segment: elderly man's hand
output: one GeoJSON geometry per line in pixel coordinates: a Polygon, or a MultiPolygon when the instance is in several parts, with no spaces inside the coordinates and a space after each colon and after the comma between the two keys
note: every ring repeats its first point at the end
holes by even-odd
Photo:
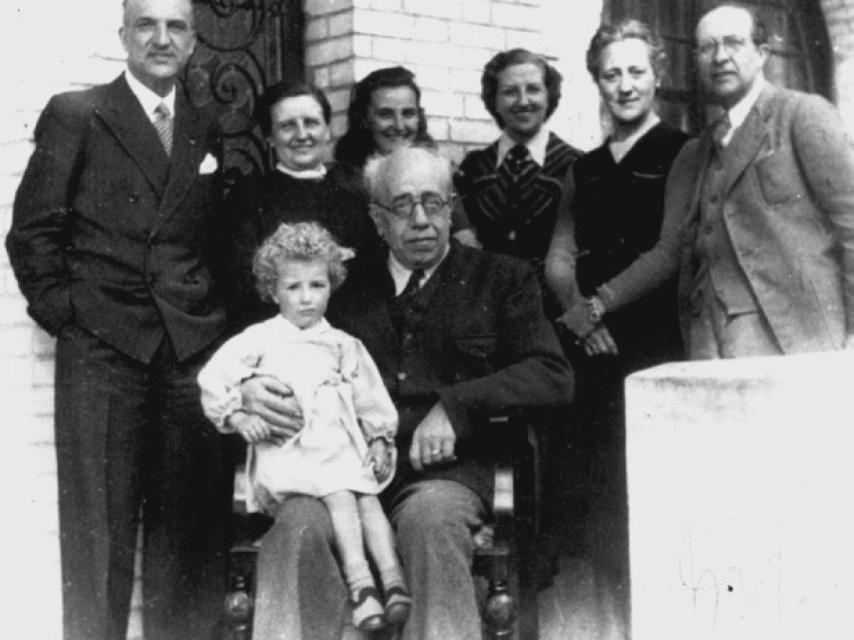
{"type": "Polygon", "coordinates": [[[456,460],[454,453],[456,438],[456,434],[444,409],[438,401],[415,429],[409,453],[410,462],[415,470],[420,472],[429,466],[456,460]]]}
{"type": "Polygon", "coordinates": [[[263,419],[272,426],[277,428],[277,432],[289,438],[296,434],[303,426],[303,417],[299,404],[290,388],[279,380],[271,376],[255,376],[242,382],[240,386],[243,409],[263,419]]]}

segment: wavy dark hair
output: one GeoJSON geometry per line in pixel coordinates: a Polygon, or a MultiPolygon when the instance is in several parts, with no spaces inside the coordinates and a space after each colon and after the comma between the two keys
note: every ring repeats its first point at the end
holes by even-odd
{"type": "Polygon", "coordinates": [[[264,135],[269,136],[272,126],[272,108],[282,100],[288,98],[306,95],[311,96],[317,101],[321,108],[325,123],[329,125],[331,118],[331,106],[323,91],[315,85],[306,81],[300,80],[287,80],[276,83],[266,89],[256,103],[253,114],[254,119],[260,126],[264,135]]]}
{"type": "Polygon", "coordinates": [[[424,145],[435,145],[427,130],[426,118],[421,103],[421,91],[416,82],[414,74],[403,66],[396,66],[377,69],[367,75],[353,86],[348,109],[348,130],[335,145],[334,156],[336,160],[348,162],[362,168],[366,160],[378,150],[372,132],[365,122],[374,90],[386,88],[408,87],[414,92],[418,109],[418,126],[414,142],[424,145]]]}
{"type": "Polygon", "coordinates": [[[548,102],[546,110],[546,120],[553,114],[559,103],[561,96],[561,89],[562,75],[541,56],[522,48],[515,48],[497,54],[485,65],[481,80],[481,97],[485,107],[500,128],[504,129],[504,121],[498,113],[495,106],[500,73],[509,66],[531,63],[539,67],[543,73],[544,81],[548,96],[548,102]]]}
{"type": "Polygon", "coordinates": [[[644,22],[634,19],[627,19],[614,24],[602,24],[597,30],[590,42],[586,55],[586,67],[594,81],[598,81],[601,63],[602,50],[612,43],[632,38],[640,40],[647,45],[650,64],[656,78],[661,78],[666,71],[666,55],[662,41],[656,32],[644,22]]]}

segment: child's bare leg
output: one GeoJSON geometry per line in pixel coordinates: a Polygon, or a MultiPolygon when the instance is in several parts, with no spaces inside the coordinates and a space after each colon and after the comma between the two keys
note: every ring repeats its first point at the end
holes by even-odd
{"type": "Polygon", "coordinates": [[[385,597],[385,609],[386,621],[391,624],[402,625],[408,617],[411,599],[397,554],[392,528],[377,497],[373,495],[357,494],[357,501],[366,544],[379,572],[385,597]]]}
{"type": "Polygon", "coordinates": [[[335,545],[341,559],[343,572],[347,582],[353,608],[354,624],[361,629],[375,629],[383,625],[383,609],[379,601],[379,596],[365,556],[360,515],[355,495],[348,491],[340,491],[322,498],[330,514],[335,538],[335,545]]]}

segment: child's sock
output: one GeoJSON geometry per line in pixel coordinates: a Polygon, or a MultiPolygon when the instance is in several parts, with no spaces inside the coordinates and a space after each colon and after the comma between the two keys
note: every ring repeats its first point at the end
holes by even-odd
{"type": "Polygon", "coordinates": [[[379,594],[376,588],[368,566],[366,562],[361,562],[344,567],[353,613],[353,621],[355,626],[364,630],[377,629],[383,625],[383,608],[379,599],[379,594]]]}

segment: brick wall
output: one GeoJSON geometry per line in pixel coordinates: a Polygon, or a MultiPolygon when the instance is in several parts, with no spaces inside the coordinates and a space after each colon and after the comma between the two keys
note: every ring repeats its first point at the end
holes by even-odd
{"type": "Polygon", "coordinates": [[[333,134],[339,136],[346,128],[346,110],[352,83],[378,67],[402,64],[413,70],[421,88],[430,132],[450,158],[460,160],[466,151],[492,142],[500,133],[479,98],[480,77],[484,64],[498,51],[519,46],[547,54],[565,77],[564,100],[550,123],[553,129],[569,141],[588,149],[600,139],[596,91],[583,68],[583,53],[601,15],[601,0],[573,5],[572,27],[568,30],[566,4],[557,0],[530,0],[520,1],[474,0],[305,0],[306,24],[306,61],[309,77],[326,90],[333,107],[333,134]]]}

